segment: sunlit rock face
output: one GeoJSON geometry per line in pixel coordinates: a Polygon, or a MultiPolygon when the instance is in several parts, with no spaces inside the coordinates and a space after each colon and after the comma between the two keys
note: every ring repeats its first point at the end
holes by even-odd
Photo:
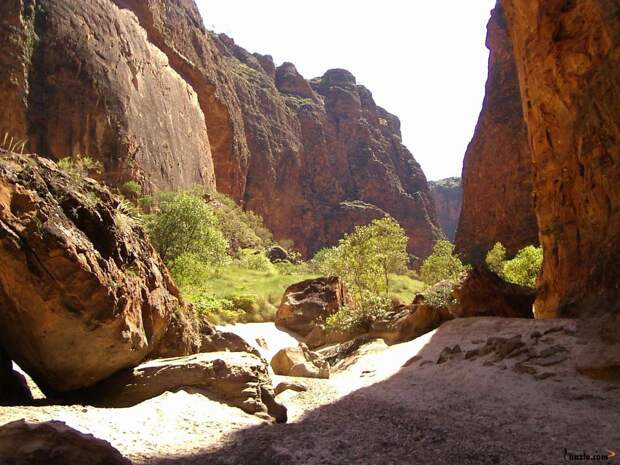
{"type": "Polygon", "coordinates": [[[537,316],[543,318],[561,315],[588,315],[619,310],[620,276],[620,132],[618,125],[620,118],[620,19],[617,2],[610,0],[503,0],[519,73],[520,87],[533,158],[535,175],[536,210],[544,252],[544,265],[536,307],[537,316]]]}
{"type": "Polygon", "coordinates": [[[397,118],[376,105],[370,92],[356,82],[355,77],[345,70],[330,70],[322,77],[308,81],[300,75],[293,64],[286,63],[276,68],[271,57],[250,53],[235,44],[231,38],[206,32],[197,9],[192,1],[132,0],[115,0],[116,4],[133,12],[147,32],[150,41],[167,55],[171,65],[196,91],[206,120],[213,156],[218,189],[261,215],[278,240],[287,240],[308,256],[325,245],[332,245],[354,226],[390,214],[398,220],[410,236],[409,251],[418,257],[427,255],[440,234],[426,179],[419,165],[401,141],[400,124],[397,118]]]}
{"type": "Polygon", "coordinates": [[[196,184],[215,189],[214,169],[204,116],[196,93],[169,64],[167,56],[148,41],[145,32],[130,12],[118,8],[108,0],[36,0],[5,0],[0,6],[2,21],[0,28],[0,97],[5,108],[0,114],[0,133],[7,133],[16,140],[26,140],[25,150],[56,159],[71,155],[86,154],[104,164],[106,180],[113,184],[121,184],[131,179],[139,181],[145,190],[188,188],[196,184]]]}
{"type": "Polygon", "coordinates": [[[478,264],[483,262],[486,254],[496,242],[501,242],[506,247],[508,255],[513,255],[526,245],[539,243],[532,190],[533,170],[526,125],[523,116],[518,77],[512,46],[508,34],[503,8],[499,5],[493,11],[488,27],[487,46],[490,50],[489,71],[484,102],[474,135],[465,155],[462,180],[463,194],[463,205],[456,237],[457,252],[468,262],[478,264]]]}

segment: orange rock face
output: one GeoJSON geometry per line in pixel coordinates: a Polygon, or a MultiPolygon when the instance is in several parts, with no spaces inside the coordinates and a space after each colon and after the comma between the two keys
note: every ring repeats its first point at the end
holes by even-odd
{"type": "Polygon", "coordinates": [[[5,0],[0,6],[0,14],[3,19],[0,28],[0,95],[4,108],[0,115],[0,133],[27,140],[26,150],[56,159],[75,154],[86,154],[104,163],[107,181],[118,185],[130,179],[139,180],[146,190],[185,188],[198,184],[215,188],[214,171],[205,121],[196,93],[169,65],[166,56],[149,42],[144,31],[130,14],[117,8],[108,0],[40,0],[36,2],[21,0],[5,0]]]}
{"type": "Polygon", "coordinates": [[[536,306],[536,315],[542,318],[564,315],[590,315],[619,308],[620,286],[620,132],[618,125],[620,118],[620,19],[617,2],[609,0],[502,0],[507,16],[519,73],[521,91],[535,168],[536,211],[544,250],[544,267],[536,306]]]}
{"type": "Polygon", "coordinates": [[[483,108],[472,140],[465,155],[462,180],[463,190],[463,205],[456,238],[456,249],[469,263],[481,263],[496,242],[502,242],[506,248],[508,255],[513,255],[526,245],[538,243],[538,231],[534,209],[532,190],[533,177],[531,153],[528,141],[527,130],[523,116],[517,71],[512,48],[502,7],[498,5],[493,12],[488,27],[487,46],[490,50],[489,71],[483,108]]]}
{"type": "Polygon", "coordinates": [[[322,77],[309,81],[303,78],[290,62],[276,68],[271,57],[249,53],[224,35],[217,36],[205,31],[194,2],[182,0],[114,0],[118,6],[131,9],[147,32],[150,40],[166,54],[175,70],[196,89],[207,124],[219,190],[229,195],[249,209],[261,214],[277,239],[290,241],[307,256],[325,245],[332,245],[355,225],[365,223],[389,213],[401,223],[410,236],[409,251],[420,256],[428,254],[439,235],[433,206],[424,174],[407,149],[402,145],[399,120],[376,105],[369,91],[358,84],[351,74],[343,70],[331,70],[322,77]]]}

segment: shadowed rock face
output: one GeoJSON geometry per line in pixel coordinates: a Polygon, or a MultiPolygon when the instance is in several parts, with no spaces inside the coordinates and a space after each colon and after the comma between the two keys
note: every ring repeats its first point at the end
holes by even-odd
{"type": "Polygon", "coordinates": [[[502,7],[498,5],[493,11],[488,27],[487,46],[490,50],[489,73],[483,106],[474,135],[465,155],[462,180],[463,192],[463,205],[456,238],[456,249],[467,262],[479,264],[483,262],[486,254],[497,241],[503,243],[510,257],[527,245],[538,243],[538,230],[535,217],[532,191],[533,169],[525,122],[523,116],[517,71],[512,48],[502,7]]]}
{"type": "Polygon", "coordinates": [[[369,91],[356,83],[355,78],[345,70],[331,70],[322,77],[309,81],[303,78],[290,62],[276,68],[271,57],[249,53],[235,44],[231,38],[206,33],[194,2],[185,0],[114,0],[120,7],[132,9],[147,32],[150,41],[165,52],[175,70],[196,89],[206,119],[213,155],[218,189],[261,215],[278,240],[291,240],[307,256],[325,245],[332,245],[355,225],[365,223],[389,213],[401,223],[410,236],[409,251],[418,256],[427,256],[439,235],[434,210],[424,175],[410,153],[401,143],[399,120],[376,105],[369,91]]]}
{"type": "Polygon", "coordinates": [[[457,228],[461,212],[463,197],[463,192],[460,178],[447,178],[442,180],[429,182],[429,186],[436,210],[439,223],[444,234],[449,241],[454,242],[457,228]]]}
{"type": "Polygon", "coordinates": [[[543,318],[565,315],[590,315],[611,310],[618,313],[620,264],[620,134],[618,126],[620,118],[620,18],[617,2],[609,0],[566,1],[562,0],[503,0],[513,44],[519,73],[521,92],[535,169],[536,212],[544,251],[544,264],[536,306],[536,316],[543,318]]]}
{"type": "Polygon", "coordinates": [[[195,91],[169,66],[167,57],[149,42],[144,31],[127,11],[119,10],[110,0],[36,0],[6,0],[0,7],[2,22],[0,26],[0,97],[6,110],[0,113],[0,133],[7,132],[16,139],[28,139],[26,149],[55,159],[69,155],[86,154],[104,163],[107,181],[119,185],[130,179],[139,180],[146,190],[182,188],[200,184],[214,189],[215,183],[211,151],[204,118],[195,91]]]}

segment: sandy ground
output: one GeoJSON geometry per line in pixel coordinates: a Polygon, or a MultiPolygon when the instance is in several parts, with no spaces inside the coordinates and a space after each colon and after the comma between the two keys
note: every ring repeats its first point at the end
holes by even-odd
{"type": "MultiPolygon", "coordinates": [[[[414,341],[390,347],[378,341],[363,347],[358,355],[344,362],[330,380],[295,379],[308,386],[308,392],[284,394],[278,398],[289,407],[289,424],[273,425],[196,394],[170,393],[128,409],[98,409],[90,407],[22,407],[0,408],[0,424],[23,418],[30,420],[57,419],[109,441],[136,464],[327,465],[445,464],[454,465],[481,464],[547,465],[566,463],[609,463],[620,462],[568,461],[565,452],[607,453],[608,449],[620,453],[620,383],[593,381],[576,374],[570,357],[577,344],[572,321],[538,321],[481,318],[453,321],[414,341]],[[499,360],[494,354],[465,358],[466,351],[480,347],[489,336],[512,336],[521,334],[530,351],[555,353],[542,361],[550,364],[526,370],[519,365],[528,354],[499,360]],[[442,350],[458,345],[462,351],[441,364],[436,364],[442,350]],[[536,339],[529,337],[536,333],[543,335],[536,339]]],[[[260,348],[266,356],[297,342],[268,323],[227,327],[253,343],[258,336],[267,341],[267,348],[260,348]]]]}

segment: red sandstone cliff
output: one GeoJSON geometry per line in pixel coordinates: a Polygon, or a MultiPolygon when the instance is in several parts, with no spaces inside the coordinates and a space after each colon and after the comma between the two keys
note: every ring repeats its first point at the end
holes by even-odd
{"type": "Polygon", "coordinates": [[[618,312],[620,297],[620,140],[620,18],[617,0],[501,0],[505,9],[516,58],[523,104],[535,169],[536,212],[544,251],[544,266],[536,308],[536,315],[543,318],[561,315],[590,315],[611,310],[618,312]]]}
{"type": "Polygon", "coordinates": [[[133,178],[139,180],[147,190],[183,188],[198,184],[215,187],[213,165],[205,120],[194,91],[169,65],[166,56],[148,41],[144,32],[129,12],[120,10],[108,0],[36,0],[4,0],[0,5],[0,44],[0,99],[5,107],[0,114],[0,131],[18,139],[27,139],[27,150],[57,159],[74,154],[86,154],[104,163],[107,181],[118,184],[133,178]]]}
{"type": "Polygon", "coordinates": [[[133,11],[153,43],[168,55],[171,65],[196,89],[206,120],[212,149],[218,188],[248,208],[261,214],[277,239],[290,241],[307,256],[323,246],[335,244],[342,235],[353,227],[389,213],[401,223],[410,236],[409,251],[418,256],[427,256],[439,235],[432,202],[424,174],[409,152],[402,144],[398,119],[376,105],[369,91],[356,83],[355,78],[344,70],[331,70],[322,77],[307,82],[289,62],[277,68],[270,57],[249,53],[224,35],[216,36],[205,31],[194,3],[190,0],[160,1],[114,0],[117,4],[133,11]]]}
{"type": "Polygon", "coordinates": [[[463,191],[460,178],[447,178],[442,180],[429,182],[429,187],[433,198],[438,219],[441,228],[447,239],[454,242],[462,207],[463,195],[463,191]]]}
{"type": "Polygon", "coordinates": [[[502,6],[496,6],[488,26],[487,46],[490,50],[489,71],[484,102],[474,136],[467,150],[464,161],[462,182],[463,190],[463,205],[456,238],[456,250],[469,262],[478,263],[484,260],[486,253],[497,242],[503,242],[509,255],[513,255],[524,246],[538,243],[538,234],[532,194],[533,169],[525,122],[523,117],[516,65],[502,6]]]}
{"type": "Polygon", "coordinates": [[[11,110],[0,114],[0,131],[28,140],[27,149],[56,159],[72,154],[87,154],[103,162],[107,181],[116,185],[131,179],[139,180],[146,190],[187,188],[197,184],[220,190],[261,215],[278,240],[289,240],[306,255],[335,242],[353,227],[389,213],[401,223],[411,237],[408,250],[419,257],[428,254],[439,234],[428,186],[422,170],[402,143],[398,119],[376,105],[370,93],[347,71],[333,70],[312,81],[307,81],[288,63],[277,68],[269,56],[253,55],[237,46],[232,39],[207,32],[193,0],[36,0],[6,0],[0,8],[4,20],[0,29],[0,43],[12,45],[0,49],[0,97],[11,110]]]}

